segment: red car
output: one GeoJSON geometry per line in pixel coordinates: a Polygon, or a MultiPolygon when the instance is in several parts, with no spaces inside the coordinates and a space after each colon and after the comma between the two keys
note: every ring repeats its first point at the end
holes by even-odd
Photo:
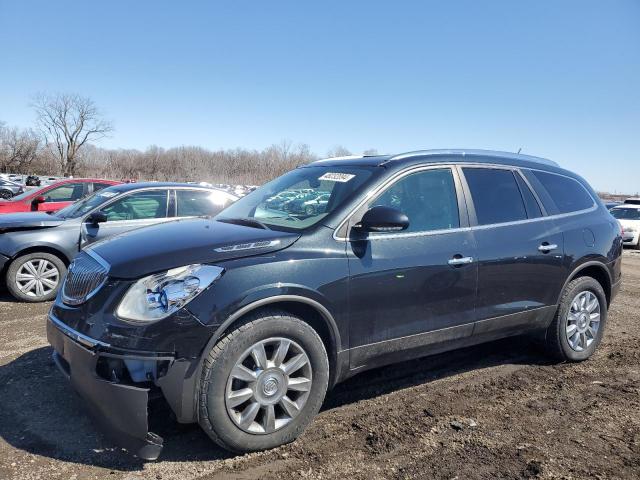
{"type": "Polygon", "coordinates": [[[6,201],[0,201],[0,214],[33,211],[41,211],[50,212],[59,210],[84,197],[94,192],[107,187],[122,183],[117,181],[97,179],[65,179],[46,186],[29,190],[6,201]]]}

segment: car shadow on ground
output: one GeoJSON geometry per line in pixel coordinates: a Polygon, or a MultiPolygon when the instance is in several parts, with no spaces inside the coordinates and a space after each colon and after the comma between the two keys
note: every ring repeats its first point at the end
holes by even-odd
{"type": "MultiPolygon", "coordinates": [[[[51,348],[43,347],[28,352],[0,368],[0,437],[14,447],[29,453],[67,462],[96,466],[112,470],[130,471],[143,469],[143,461],[121,450],[97,433],[91,419],[86,415],[82,402],[57,370],[51,358],[51,348]]],[[[327,411],[344,405],[461,373],[503,364],[544,364],[545,360],[527,338],[515,338],[396,364],[362,373],[339,385],[328,395],[322,410],[327,411]]],[[[161,404],[152,406],[150,423],[152,430],[164,438],[164,448],[160,459],[166,461],[210,461],[228,458],[233,455],[216,446],[197,425],[181,425],[176,423],[168,407],[161,404]]]]}

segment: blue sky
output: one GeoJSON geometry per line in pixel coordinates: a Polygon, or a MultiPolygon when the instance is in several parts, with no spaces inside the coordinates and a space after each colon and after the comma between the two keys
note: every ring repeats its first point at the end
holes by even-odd
{"type": "Polygon", "coordinates": [[[0,0],[0,119],[10,125],[31,126],[35,120],[29,101],[36,92],[75,92],[92,97],[114,123],[116,131],[100,145],[143,149],[152,144],[168,147],[192,143],[214,149],[238,147],[261,148],[285,139],[310,145],[320,155],[337,144],[356,152],[373,147],[384,154],[424,148],[483,148],[516,151],[551,158],[586,177],[598,189],[635,193],[640,185],[640,0],[590,1],[340,1],[198,2],[124,1],[92,2],[0,0]]]}

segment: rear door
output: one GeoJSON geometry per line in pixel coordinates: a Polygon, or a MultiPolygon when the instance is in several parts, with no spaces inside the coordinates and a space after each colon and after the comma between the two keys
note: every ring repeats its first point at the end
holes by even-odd
{"type": "Polygon", "coordinates": [[[456,172],[450,167],[413,169],[400,175],[353,215],[350,224],[356,224],[368,208],[380,205],[397,209],[408,215],[410,227],[401,233],[371,233],[364,239],[352,234],[347,244],[350,278],[349,282],[351,367],[356,368],[377,361],[393,360],[393,355],[397,354],[403,357],[444,342],[469,336],[473,328],[477,277],[476,254],[472,233],[469,228],[464,202],[456,172]]]}
{"type": "Polygon", "coordinates": [[[159,189],[136,191],[119,197],[100,209],[108,217],[105,223],[94,224],[83,222],[81,233],[81,248],[89,244],[116,234],[123,233],[135,229],[170,220],[175,217],[169,216],[168,203],[169,189],[159,189]]]}
{"type": "Polygon", "coordinates": [[[518,171],[511,168],[470,166],[460,168],[467,193],[470,219],[477,247],[478,267],[478,294],[476,304],[477,324],[473,335],[501,331],[524,330],[545,322],[555,309],[557,293],[561,287],[563,267],[563,235],[556,227],[554,220],[546,216],[539,200],[533,193],[528,184],[518,171]]]}

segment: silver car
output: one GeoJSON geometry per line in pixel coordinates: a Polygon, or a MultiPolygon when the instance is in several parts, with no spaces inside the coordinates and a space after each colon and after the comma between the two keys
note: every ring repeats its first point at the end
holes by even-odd
{"type": "Polygon", "coordinates": [[[30,212],[0,215],[0,271],[5,280],[7,288],[15,298],[29,302],[38,302],[54,299],[69,264],[79,250],[96,241],[135,229],[183,217],[212,216],[217,214],[238,198],[233,194],[212,188],[180,183],[152,183],[121,184],[104,189],[55,213],[30,212]]]}
{"type": "Polygon", "coordinates": [[[0,199],[9,199],[16,195],[20,194],[24,192],[24,187],[21,185],[10,180],[5,179],[0,177],[0,199]]]}

